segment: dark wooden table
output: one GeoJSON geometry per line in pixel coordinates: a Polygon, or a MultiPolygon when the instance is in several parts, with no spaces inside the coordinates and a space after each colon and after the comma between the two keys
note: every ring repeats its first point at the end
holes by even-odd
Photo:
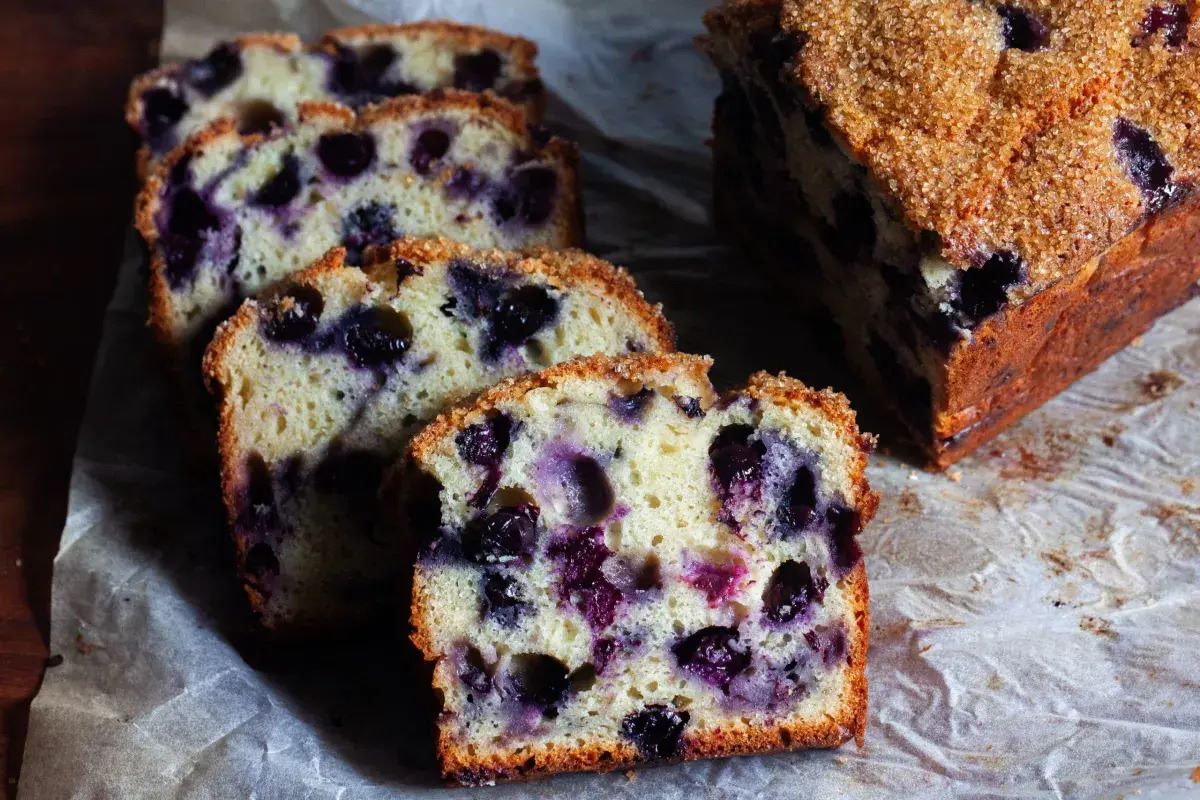
{"type": "Polygon", "coordinates": [[[4,256],[0,285],[0,715],[0,773],[6,796],[15,795],[30,704],[51,654],[47,651],[51,567],[63,524],[71,459],[102,319],[121,253],[134,187],[132,136],[123,125],[121,109],[130,78],[155,63],[162,20],[161,0],[13,0],[4,4],[4,24],[0,26],[0,103],[4,116],[0,132],[0,250],[4,256]]]}

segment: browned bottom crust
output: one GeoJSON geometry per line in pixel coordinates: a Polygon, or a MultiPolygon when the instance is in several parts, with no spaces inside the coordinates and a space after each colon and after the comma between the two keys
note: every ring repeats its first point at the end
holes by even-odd
{"type": "MultiPolygon", "coordinates": [[[[918,431],[899,423],[888,433],[914,444],[929,468],[944,469],[975,450],[1089,372],[1148,329],[1157,318],[1200,293],[1200,198],[1199,194],[1151,219],[1115,244],[1091,266],[984,321],[970,340],[956,344],[944,366],[942,395],[931,397],[933,428],[918,431]]],[[[717,147],[714,177],[714,212],[717,223],[767,266],[775,277],[792,289],[801,314],[815,319],[827,315],[811,288],[821,279],[815,256],[802,241],[755,215],[755,201],[748,196],[736,157],[717,147]]],[[[875,406],[891,400],[875,392],[875,406]]],[[[857,401],[859,393],[847,389],[857,401]]]]}

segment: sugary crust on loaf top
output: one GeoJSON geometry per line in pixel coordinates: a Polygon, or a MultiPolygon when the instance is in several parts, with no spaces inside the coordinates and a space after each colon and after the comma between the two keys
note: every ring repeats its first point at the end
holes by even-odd
{"type": "MultiPolygon", "coordinates": [[[[275,131],[269,134],[239,134],[233,121],[226,119],[217,120],[191,137],[164,157],[141,188],[135,202],[135,225],[150,254],[149,324],[158,340],[170,350],[177,350],[181,343],[173,340],[171,328],[171,292],[166,276],[165,262],[158,248],[159,233],[155,220],[172,169],[177,163],[223,141],[240,140],[240,148],[248,149],[263,141],[286,136],[306,123],[336,125],[348,131],[365,130],[379,120],[395,119],[399,121],[429,112],[460,110],[479,115],[500,125],[522,139],[527,151],[555,163],[565,181],[561,203],[564,208],[580,211],[577,166],[578,157],[575,145],[555,136],[541,147],[531,138],[525,116],[520,108],[496,96],[455,90],[437,90],[425,94],[404,96],[365,108],[358,112],[340,104],[328,102],[308,102],[300,104],[298,128],[275,131]]],[[[564,221],[566,241],[579,242],[583,237],[581,213],[574,213],[564,221]]]]}
{"type": "MultiPolygon", "coordinates": [[[[739,722],[722,729],[720,736],[685,736],[681,759],[689,760],[750,753],[837,746],[853,737],[861,745],[866,726],[867,684],[865,670],[869,625],[869,592],[865,566],[860,561],[845,579],[847,600],[858,628],[850,647],[846,686],[836,713],[818,722],[781,722],[767,726],[739,722]]],[[[709,357],[672,353],[581,357],[537,373],[508,379],[434,419],[410,444],[404,462],[412,470],[464,427],[502,405],[516,402],[529,392],[574,380],[625,381],[682,381],[709,387],[707,374],[712,362],[709,357]]],[[[477,785],[566,771],[602,771],[622,769],[644,763],[634,747],[624,742],[594,742],[570,748],[547,745],[536,748],[536,758],[530,758],[531,753],[485,756],[470,753],[445,731],[439,731],[438,749],[445,778],[458,784],[477,785]]],[[[784,407],[813,409],[833,422],[857,454],[851,469],[855,496],[848,499],[860,513],[864,525],[874,516],[879,501],[865,479],[866,456],[874,446],[874,437],[859,434],[854,413],[845,398],[829,389],[813,390],[793,378],[761,372],[752,376],[744,389],[731,391],[784,407]]],[[[426,611],[431,599],[419,573],[413,584],[411,639],[427,660],[438,658],[426,611]]]]}
{"type": "MultiPolygon", "coordinates": [[[[431,19],[397,24],[374,23],[329,30],[316,41],[305,45],[296,34],[283,32],[250,32],[238,35],[229,41],[240,50],[257,47],[272,48],[283,54],[332,52],[336,44],[354,44],[362,41],[415,39],[421,35],[430,34],[440,39],[448,49],[470,51],[489,48],[506,54],[514,70],[529,80],[539,80],[536,62],[538,47],[533,41],[487,28],[444,20],[431,19]]],[[[125,105],[125,119],[131,129],[138,131],[142,120],[142,94],[148,89],[170,77],[179,69],[179,64],[164,64],[137,76],[130,84],[125,105]]],[[[152,157],[149,148],[143,144],[138,153],[139,170],[143,176],[150,170],[152,157]]],[[[540,94],[527,104],[527,109],[534,118],[540,117],[544,99],[540,94]]]]}
{"type": "Polygon", "coordinates": [[[1113,125],[1119,116],[1150,132],[1174,168],[1175,183],[1193,183],[1200,157],[1200,9],[1194,7],[1183,46],[1169,47],[1161,31],[1134,44],[1151,3],[1147,0],[1023,0],[1015,4],[953,0],[731,0],[705,17],[713,36],[740,40],[767,24],[800,49],[781,74],[817,106],[843,148],[865,166],[876,189],[889,197],[911,230],[938,233],[942,257],[959,268],[978,266],[992,251],[1013,250],[1027,262],[1032,284],[1043,284],[1070,273],[1139,225],[1148,211],[1113,146],[1113,125]],[[999,6],[1016,6],[1035,15],[1050,31],[1043,48],[1030,51],[1005,47],[999,6]]]}

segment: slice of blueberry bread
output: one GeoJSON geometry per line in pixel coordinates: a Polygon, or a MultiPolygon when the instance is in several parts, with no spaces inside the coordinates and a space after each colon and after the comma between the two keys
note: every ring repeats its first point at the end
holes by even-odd
{"type": "Polygon", "coordinates": [[[324,633],[373,617],[396,599],[397,542],[376,527],[376,496],[383,467],[396,460],[409,437],[446,406],[507,376],[547,366],[580,354],[672,350],[672,331],[658,309],[645,301],[626,272],[579,251],[549,251],[527,256],[498,251],[479,251],[445,240],[406,239],[368,251],[364,270],[345,266],[343,250],[335,250],[265,299],[247,301],[219,330],[205,358],[205,376],[219,403],[223,494],[244,586],[265,627],[280,633],[324,633]]]}
{"type": "Polygon", "coordinates": [[[792,379],[756,373],[745,388],[717,398],[707,377],[709,359],[684,355],[642,354],[581,359],[497,385],[470,404],[442,415],[414,438],[399,474],[406,488],[400,517],[419,544],[413,587],[412,639],[434,666],[434,683],[445,699],[439,722],[439,753],[445,777],[467,785],[569,770],[608,770],[661,759],[688,759],[810,747],[831,747],[864,733],[866,697],[867,579],[856,537],[878,504],[863,475],[872,439],[859,434],[853,413],[842,395],[810,389],[792,379]]]}
{"type": "Polygon", "coordinates": [[[402,235],[442,235],[480,247],[575,246],[581,238],[581,221],[574,147],[563,140],[530,133],[518,108],[495,97],[451,90],[395,99],[359,112],[334,104],[302,104],[298,124],[263,135],[240,135],[230,121],[218,121],[167,157],[144,186],[138,198],[137,225],[150,250],[150,322],[160,340],[181,354],[192,344],[206,345],[213,327],[248,296],[314,261],[334,245],[346,247],[348,263],[357,264],[366,245],[386,243],[402,235]]]}
{"type": "Polygon", "coordinates": [[[216,119],[232,118],[243,132],[254,132],[295,120],[299,103],[306,101],[333,101],[357,107],[398,96],[449,87],[478,92],[490,90],[522,106],[534,121],[540,116],[545,96],[534,62],[537,50],[532,42],[483,28],[442,21],[425,21],[395,25],[370,25],[331,31],[318,43],[304,47],[296,35],[278,33],[251,33],[215,45],[207,55],[187,62],[165,65],[140,76],[132,82],[126,106],[126,119],[145,144],[138,155],[143,171],[175,146],[216,119]]]}

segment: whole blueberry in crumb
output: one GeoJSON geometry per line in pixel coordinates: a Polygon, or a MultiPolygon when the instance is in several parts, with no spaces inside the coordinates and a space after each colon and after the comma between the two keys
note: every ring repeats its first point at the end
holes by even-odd
{"type": "Polygon", "coordinates": [[[614,507],[615,497],[612,487],[602,466],[592,456],[577,454],[565,458],[556,465],[555,473],[548,488],[556,509],[576,525],[589,525],[599,522],[609,515],[614,507]]]}
{"type": "Polygon", "coordinates": [[[1003,4],[996,9],[1001,19],[1001,31],[1006,48],[1030,52],[1041,50],[1046,46],[1050,31],[1044,23],[1030,11],[1011,4],[1003,4]]]}
{"type": "Polygon", "coordinates": [[[1133,46],[1142,46],[1152,37],[1161,31],[1167,48],[1179,49],[1187,41],[1187,32],[1190,21],[1190,14],[1186,5],[1181,3],[1155,3],[1149,7],[1140,25],[1140,33],[1134,36],[1131,42],[1133,46]]]}
{"type": "Polygon", "coordinates": [[[595,631],[600,631],[612,624],[618,606],[622,600],[623,595],[604,573],[603,564],[612,553],[604,543],[603,530],[593,527],[575,531],[551,543],[548,551],[550,557],[555,560],[558,574],[558,590],[563,600],[575,607],[595,631]]]}
{"type": "Polygon", "coordinates": [[[570,684],[568,668],[559,659],[543,654],[524,654],[513,657],[509,675],[511,691],[520,702],[541,709],[544,713],[553,714],[566,698],[570,684]]]}
{"type": "Polygon", "coordinates": [[[401,360],[411,345],[412,339],[412,329],[406,317],[390,307],[367,308],[354,314],[345,326],[343,334],[343,346],[351,361],[357,366],[370,368],[387,366],[401,360]]]}
{"type": "Polygon", "coordinates": [[[174,192],[169,205],[166,232],[161,238],[160,247],[165,261],[168,281],[174,288],[191,277],[208,233],[220,228],[220,219],[198,193],[189,187],[182,187],[174,192]]]}
{"type": "Polygon", "coordinates": [[[804,635],[805,641],[826,667],[830,667],[849,658],[847,638],[844,629],[839,626],[831,629],[820,628],[815,630],[806,631],[804,635]]]}
{"type": "Polygon", "coordinates": [[[493,685],[491,677],[480,653],[474,648],[470,648],[464,656],[459,673],[459,678],[473,693],[482,697],[490,693],[493,685]]]}
{"type": "Polygon", "coordinates": [[[607,666],[612,660],[618,649],[617,642],[613,639],[609,637],[604,637],[596,640],[592,647],[592,658],[595,670],[597,674],[602,674],[607,666]]]}
{"type": "Polygon", "coordinates": [[[608,401],[608,407],[621,420],[629,423],[636,422],[644,416],[646,409],[654,395],[654,391],[648,386],[638,391],[624,395],[610,394],[608,401]]]}
{"type": "Polygon", "coordinates": [[[477,563],[506,563],[514,561],[528,550],[535,538],[539,511],[534,504],[524,503],[519,505],[503,507],[491,514],[479,517],[468,523],[462,535],[464,553],[477,563]]]}
{"type": "Polygon", "coordinates": [[[491,339],[493,343],[491,356],[496,356],[500,346],[518,346],[524,343],[557,316],[558,302],[544,287],[524,284],[501,295],[489,314],[491,339]]]}
{"type": "Polygon", "coordinates": [[[805,530],[813,521],[817,503],[815,474],[809,466],[801,465],[797,469],[782,501],[778,513],[780,522],[786,532],[793,532],[805,530]]]}
{"type": "Polygon", "coordinates": [[[631,713],[622,720],[621,731],[624,737],[634,743],[642,757],[648,760],[670,758],[678,753],[682,733],[690,718],[690,714],[685,711],[676,711],[659,704],[651,704],[639,711],[631,713]]]}
{"type": "Polygon", "coordinates": [[[477,196],[487,187],[488,183],[487,177],[469,167],[457,167],[444,187],[450,198],[469,200],[473,199],[477,196]]]}
{"type": "Polygon", "coordinates": [[[163,86],[149,89],[142,96],[145,134],[150,143],[157,149],[166,142],[167,136],[190,107],[175,89],[163,86]]]}
{"type": "Polygon", "coordinates": [[[352,133],[346,132],[326,134],[320,137],[317,144],[317,153],[321,162],[328,171],[337,177],[348,178],[355,177],[370,167],[375,158],[376,151],[375,140],[369,133],[352,133]]]}
{"type": "Polygon", "coordinates": [[[723,427],[714,439],[709,449],[709,455],[712,467],[720,486],[726,491],[738,484],[746,484],[758,481],[761,476],[761,466],[765,448],[761,441],[750,442],[750,437],[754,431],[751,425],[735,424],[723,427]]]}
{"type": "Polygon", "coordinates": [[[460,55],[455,58],[455,70],[453,78],[453,87],[474,92],[481,92],[494,87],[502,69],[502,62],[498,53],[490,49],[483,49],[477,53],[460,55]]]}
{"type": "Polygon", "coordinates": [[[478,466],[491,467],[498,465],[509,445],[514,426],[512,418],[505,414],[497,414],[480,423],[469,426],[459,433],[455,440],[458,453],[465,460],[478,466]]]}
{"type": "Polygon", "coordinates": [[[706,415],[700,403],[699,398],[695,397],[680,395],[675,395],[673,400],[677,407],[689,418],[700,418],[706,415]]]}
{"type": "Polygon", "coordinates": [[[511,627],[517,624],[521,616],[532,609],[521,594],[519,584],[515,578],[496,572],[486,572],[483,577],[483,597],[482,612],[485,618],[489,618],[506,627],[511,627]]]}
{"type": "Polygon", "coordinates": [[[1146,213],[1156,213],[1178,195],[1178,187],[1172,180],[1174,170],[1160,146],[1149,131],[1124,118],[1118,118],[1114,124],[1113,141],[1119,157],[1130,179],[1142,194],[1146,213]]]}
{"type": "Polygon", "coordinates": [[[509,185],[499,190],[493,202],[493,210],[498,221],[504,223],[515,220],[531,226],[543,223],[550,215],[553,209],[555,192],[557,187],[557,174],[553,169],[546,167],[528,167],[516,171],[509,180],[509,185]]]}
{"type": "Polygon", "coordinates": [[[736,628],[721,626],[710,626],[701,629],[672,645],[672,651],[680,668],[697,678],[726,692],[731,681],[750,665],[750,651],[739,642],[740,634],[736,628]]]}
{"type": "Polygon", "coordinates": [[[299,165],[299,160],[294,154],[290,153],[283,158],[279,171],[265,182],[252,196],[250,201],[252,205],[277,208],[287,205],[299,192],[300,188],[299,165]]]}
{"type": "Polygon", "coordinates": [[[788,560],[777,567],[769,580],[763,595],[763,607],[765,616],[772,622],[787,623],[799,616],[803,616],[812,605],[821,603],[828,584],[820,575],[814,577],[808,564],[802,561],[788,560]]]}
{"type": "Polygon", "coordinates": [[[409,157],[410,166],[419,174],[427,175],[430,171],[433,164],[444,156],[448,152],[451,142],[450,134],[440,128],[429,128],[419,134],[412,146],[409,157]]]}
{"type": "Polygon", "coordinates": [[[1012,251],[1000,250],[990,255],[983,264],[960,272],[958,276],[958,299],[952,303],[961,313],[968,327],[972,327],[999,311],[1008,300],[1008,290],[1025,279],[1026,269],[1024,261],[1012,251]]]}
{"type": "Polygon", "coordinates": [[[220,43],[203,58],[187,62],[184,68],[184,78],[188,84],[204,95],[209,96],[224,88],[234,81],[242,72],[242,61],[239,49],[233,43],[220,43]]]}
{"type": "Polygon", "coordinates": [[[363,251],[369,246],[385,244],[399,237],[393,223],[396,209],[392,204],[370,201],[356,208],[348,214],[343,224],[343,234],[342,243],[346,250],[345,263],[354,266],[361,266],[363,251]]]}
{"type": "Polygon", "coordinates": [[[322,294],[314,288],[306,286],[295,286],[288,289],[263,310],[263,333],[269,339],[279,342],[292,342],[301,340],[312,334],[317,328],[324,307],[322,294]]]}
{"type": "Polygon", "coordinates": [[[335,449],[326,455],[317,466],[313,478],[314,489],[325,494],[337,494],[358,499],[366,500],[375,496],[379,488],[386,461],[381,455],[370,451],[358,449],[340,450],[335,449]]]}
{"type": "Polygon", "coordinates": [[[833,505],[826,511],[826,518],[829,528],[831,556],[835,567],[841,572],[848,572],[860,561],[862,553],[856,538],[862,527],[861,515],[855,510],[839,505],[833,505]]]}

